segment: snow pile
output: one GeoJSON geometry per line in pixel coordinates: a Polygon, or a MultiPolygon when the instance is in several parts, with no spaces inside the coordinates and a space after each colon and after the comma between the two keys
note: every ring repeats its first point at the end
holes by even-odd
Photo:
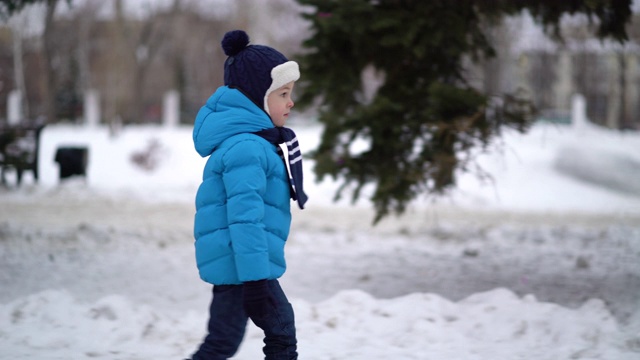
{"type": "Polygon", "coordinates": [[[195,319],[195,314],[187,315],[182,319],[170,319],[147,306],[137,306],[121,296],[114,295],[103,298],[92,304],[78,303],[70,293],[64,291],[50,290],[29,296],[2,306],[0,316],[3,331],[0,337],[4,343],[3,348],[13,358],[66,359],[70,358],[79,359],[100,357],[109,359],[124,358],[135,358],[143,346],[145,356],[156,358],[168,358],[166,354],[174,352],[175,337],[190,332],[188,318],[195,319]]]}
{"type": "MultiPolygon", "coordinates": [[[[413,294],[394,299],[380,300],[358,290],[341,291],[330,299],[314,305],[299,299],[293,302],[297,317],[300,346],[307,359],[453,359],[467,360],[495,358],[506,359],[636,359],[640,350],[640,336],[625,337],[602,301],[591,300],[578,309],[572,310],[553,304],[539,302],[532,296],[518,297],[506,288],[477,294],[455,303],[434,294],[413,294]]],[[[133,304],[122,296],[112,295],[90,304],[77,302],[70,293],[62,291],[45,291],[0,306],[0,339],[11,358],[32,358],[35,353],[39,359],[87,359],[91,358],[128,359],[146,358],[163,359],[179,358],[198,340],[194,335],[202,326],[202,317],[192,311],[179,314],[159,312],[148,306],[133,304]]],[[[250,326],[240,359],[261,359],[261,333],[255,328],[250,326]]]]}
{"type": "Polygon", "coordinates": [[[585,147],[574,144],[568,144],[559,151],[554,165],[556,170],[560,173],[573,177],[578,180],[623,193],[636,197],[640,197],[640,181],[630,181],[630,179],[640,179],[640,152],[620,153],[606,149],[599,149],[597,143],[592,147],[585,147]]]}
{"type": "Polygon", "coordinates": [[[311,314],[302,314],[303,324],[300,338],[313,339],[309,344],[318,349],[312,353],[323,355],[312,358],[361,359],[508,359],[543,357],[561,359],[595,357],[622,359],[629,349],[625,338],[621,338],[616,323],[601,301],[594,300],[573,311],[553,304],[541,303],[531,296],[520,298],[504,288],[491,291],[473,295],[457,303],[453,303],[435,294],[414,294],[390,300],[377,300],[366,294],[358,291],[345,291],[311,309],[311,314]],[[544,355],[539,352],[544,348],[544,355]]]}
{"type": "Polygon", "coordinates": [[[489,174],[490,180],[484,181],[471,174],[462,174],[452,196],[453,201],[459,205],[473,207],[486,207],[511,211],[624,213],[640,213],[640,195],[637,178],[640,174],[640,136],[636,133],[629,133],[610,131],[589,124],[577,129],[561,125],[537,124],[526,135],[508,131],[501,140],[491,146],[487,152],[479,154],[477,158],[480,167],[489,174]]]}

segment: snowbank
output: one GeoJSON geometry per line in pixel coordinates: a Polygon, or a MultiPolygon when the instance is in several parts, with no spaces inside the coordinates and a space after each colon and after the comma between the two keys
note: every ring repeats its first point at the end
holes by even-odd
{"type": "MultiPolygon", "coordinates": [[[[381,300],[357,290],[341,291],[329,300],[314,304],[299,299],[293,302],[297,315],[299,345],[305,359],[363,359],[457,359],[461,360],[508,359],[607,359],[628,360],[637,359],[640,352],[640,337],[624,335],[602,301],[593,300],[574,310],[538,301],[532,296],[519,297],[507,289],[498,289],[476,294],[456,303],[434,294],[413,294],[398,298],[381,300]]],[[[202,316],[195,311],[176,313],[159,312],[151,307],[132,303],[122,296],[109,296],[92,303],[81,303],[66,291],[45,291],[0,306],[0,336],[5,354],[12,359],[29,358],[48,359],[87,359],[96,358],[119,359],[175,359],[189,352],[197,338],[198,329],[202,329],[202,316]]],[[[262,334],[251,326],[241,353],[236,359],[260,359],[262,334]]]]}

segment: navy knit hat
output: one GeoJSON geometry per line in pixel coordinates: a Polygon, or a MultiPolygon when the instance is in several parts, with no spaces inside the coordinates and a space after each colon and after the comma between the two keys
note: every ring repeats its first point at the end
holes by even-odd
{"type": "Polygon", "coordinates": [[[294,61],[290,61],[282,54],[271,47],[260,45],[249,45],[249,37],[243,30],[235,30],[226,33],[221,42],[223,50],[228,57],[224,64],[224,81],[226,86],[238,88],[254,102],[268,113],[267,95],[271,92],[292,81],[297,81],[300,76],[298,64],[294,61]]]}

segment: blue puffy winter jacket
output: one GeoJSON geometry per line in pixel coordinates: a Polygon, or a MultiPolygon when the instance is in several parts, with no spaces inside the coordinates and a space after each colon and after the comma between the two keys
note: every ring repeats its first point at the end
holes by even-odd
{"type": "Polygon", "coordinates": [[[238,90],[224,86],[217,89],[198,113],[194,124],[193,137],[196,150],[203,157],[209,157],[204,169],[203,179],[196,196],[196,210],[194,228],[196,259],[200,275],[203,280],[215,285],[236,284],[254,280],[279,278],[286,271],[284,248],[289,232],[291,220],[290,205],[290,187],[286,168],[274,145],[260,137],[251,133],[275,126],[267,114],[238,90]]]}

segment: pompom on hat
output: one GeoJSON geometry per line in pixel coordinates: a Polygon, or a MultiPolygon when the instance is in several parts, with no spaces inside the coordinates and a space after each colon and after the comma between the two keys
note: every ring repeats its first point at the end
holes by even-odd
{"type": "Polygon", "coordinates": [[[243,30],[235,30],[226,33],[221,42],[222,48],[228,57],[224,64],[224,79],[225,85],[239,89],[255,103],[268,113],[267,97],[269,93],[292,81],[297,81],[300,76],[299,68],[297,63],[289,60],[282,54],[273,48],[262,45],[249,45],[249,36],[243,30]]]}

